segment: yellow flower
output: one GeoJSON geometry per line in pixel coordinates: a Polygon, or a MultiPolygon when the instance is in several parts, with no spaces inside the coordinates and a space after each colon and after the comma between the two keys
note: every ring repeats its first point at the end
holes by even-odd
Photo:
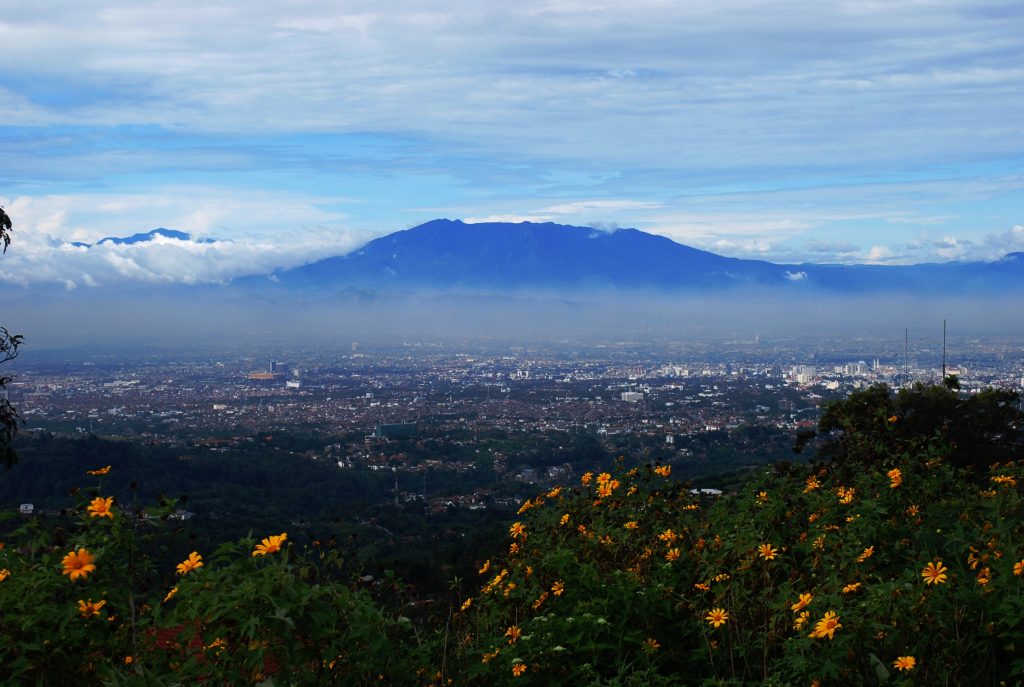
{"type": "Polygon", "coordinates": [[[546,601],[549,596],[549,592],[543,592],[532,604],[533,611],[536,610],[546,601]]]}
{"type": "Polygon", "coordinates": [[[814,490],[818,489],[821,485],[817,477],[812,475],[807,478],[805,482],[805,487],[802,493],[807,493],[814,490]]]}
{"type": "Polygon", "coordinates": [[[562,581],[557,581],[553,583],[551,588],[551,592],[557,597],[561,596],[564,591],[564,585],[562,581]]]}
{"type": "Polygon", "coordinates": [[[901,656],[896,659],[893,664],[894,668],[901,671],[908,671],[913,669],[916,664],[916,659],[912,656],[901,656]]]}
{"type": "Polygon", "coordinates": [[[596,479],[598,484],[604,484],[609,482],[612,480],[612,476],[608,472],[603,472],[598,475],[596,479]]]}
{"type": "Polygon", "coordinates": [[[488,559],[479,570],[477,574],[484,574],[488,572],[490,568],[491,564],[490,558],[488,559]]]}
{"type": "Polygon", "coordinates": [[[921,575],[927,584],[941,584],[947,580],[947,568],[939,561],[934,561],[927,564],[922,570],[921,575]]]}
{"type": "Polygon", "coordinates": [[[504,636],[508,637],[508,644],[514,644],[519,639],[522,633],[521,629],[517,625],[513,625],[508,627],[504,635],[504,636]]]}
{"type": "Polygon", "coordinates": [[[126,655],[123,660],[124,665],[130,665],[132,664],[134,660],[132,656],[130,655],[126,655]]]}
{"type": "Polygon", "coordinates": [[[86,471],[86,475],[99,476],[105,475],[109,473],[111,469],[111,465],[104,466],[106,467],[93,470],[86,471]]]}
{"type": "Polygon", "coordinates": [[[601,498],[606,498],[612,495],[612,494],[620,485],[619,480],[608,480],[599,483],[597,494],[601,498]]]}
{"type": "Polygon", "coordinates": [[[91,599],[87,600],[78,600],[78,608],[79,612],[83,618],[89,618],[99,616],[100,609],[107,603],[104,599],[94,603],[91,599]]]}
{"type": "Polygon", "coordinates": [[[1024,558],[1022,560],[1014,564],[1013,570],[1013,574],[1017,576],[1021,576],[1024,572],[1024,558]]]}
{"type": "Polygon", "coordinates": [[[890,424],[896,423],[898,420],[898,416],[896,415],[892,415],[887,419],[890,424]]]}
{"type": "Polygon", "coordinates": [[[769,542],[765,544],[761,544],[758,548],[759,555],[766,560],[771,560],[775,559],[778,552],[769,542]]]}
{"type": "Polygon", "coordinates": [[[812,602],[814,596],[810,593],[801,593],[797,602],[791,606],[791,611],[796,612],[801,611],[812,602]]]}
{"type": "Polygon", "coordinates": [[[729,617],[727,612],[721,608],[713,608],[705,615],[705,620],[716,629],[725,624],[729,617]]]}
{"type": "Polygon", "coordinates": [[[897,467],[887,472],[887,476],[889,477],[890,481],[890,488],[897,488],[902,485],[902,473],[897,467]]]}
{"type": "Polygon", "coordinates": [[[654,468],[654,473],[662,477],[669,477],[672,469],[668,464],[664,466],[659,466],[654,468]]]}
{"type": "Polygon", "coordinates": [[[856,592],[861,587],[862,583],[856,582],[857,583],[852,583],[845,586],[842,591],[843,594],[847,594],[856,592]]]}
{"type": "Polygon", "coordinates": [[[62,574],[69,576],[72,581],[76,580],[80,577],[86,578],[90,572],[94,572],[96,568],[92,554],[86,548],[81,548],[67,554],[62,560],[64,569],[62,574]]]}
{"type": "Polygon", "coordinates": [[[176,566],[177,572],[178,574],[183,575],[203,566],[202,557],[201,555],[194,551],[192,551],[186,560],[176,566]]]}
{"type": "Polygon", "coordinates": [[[805,610],[806,611],[802,611],[794,621],[794,629],[799,631],[808,620],[810,616],[810,612],[805,610]]]}
{"type": "Polygon", "coordinates": [[[559,526],[564,526],[568,523],[570,519],[570,515],[567,513],[562,515],[559,521],[559,526]]]}
{"type": "Polygon", "coordinates": [[[472,597],[468,598],[461,604],[460,611],[465,611],[471,607],[472,603],[472,597]]]}
{"type": "Polygon", "coordinates": [[[482,663],[486,664],[493,660],[493,659],[497,657],[501,650],[500,648],[495,648],[494,651],[486,653],[482,656],[482,663]]]}
{"type": "Polygon", "coordinates": [[[874,551],[874,546],[869,546],[858,556],[857,561],[858,563],[862,563],[873,555],[874,551]]]}
{"type": "Polygon", "coordinates": [[[656,639],[652,638],[647,638],[644,644],[644,651],[647,653],[653,653],[662,647],[656,639]]]}
{"type": "Polygon", "coordinates": [[[915,505],[910,505],[905,511],[906,515],[913,517],[917,516],[919,514],[920,510],[919,506],[915,505]]]}
{"type": "Polygon", "coordinates": [[[522,514],[534,506],[533,500],[527,499],[517,511],[517,516],[522,514]]]}
{"type": "Polygon", "coordinates": [[[694,588],[703,591],[710,591],[711,588],[709,584],[700,582],[694,584],[694,588]]]}
{"type": "Polygon", "coordinates": [[[513,556],[519,552],[521,546],[516,542],[512,542],[509,547],[509,556],[513,556]]]}
{"type": "Polygon", "coordinates": [[[171,599],[177,594],[179,589],[177,585],[173,586],[163,600],[165,603],[171,599]]]}
{"type": "Polygon", "coordinates": [[[638,528],[638,522],[636,521],[629,521],[624,524],[624,528],[628,529],[629,530],[634,530],[638,528]]]}
{"type": "Polygon", "coordinates": [[[92,500],[87,510],[91,518],[92,517],[107,517],[113,519],[113,514],[111,510],[113,502],[113,497],[104,498],[98,497],[92,500]]]}
{"type": "Polygon", "coordinates": [[[815,628],[809,635],[812,638],[822,639],[827,637],[831,641],[833,638],[834,632],[842,627],[839,621],[840,617],[833,611],[827,611],[821,620],[817,622],[815,628]]]}
{"type": "Polygon", "coordinates": [[[257,544],[251,555],[254,557],[259,556],[266,556],[266,555],[279,552],[287,537],[286,532],[279,535],[273,535],[267,538],[262,539],[260,544],[257,544]]]}
{"type": "Polygon", "coordinates": [[[856,490],[852,487],[838,487],[836,492],[839,497],[839,503],[846,505],[852,503],[856,490]]]}
{"type": "Polygon", "coordinates": [[[677,548],[672,548],[667,551],[665,555],[665,559],[670,562],[677,560],[681,554],[680,550],[677,548]]]}
{"type": "Polygon", "coordinates": [[[513,538],[517,538],[525,536],[526,530],[525,526],[520,522],[515,522],[509,529],[509,533],[513,538]]]}
{"type": "Polygon", "coordinates": [[[556,486],[548,492],[547,497],[551,499],[557,498],[561,493],[562,489],[560,486],[556,486]]]}
{"type": "Polygon", "coordinates": [[[581,478],[581,483],[586,486],[590,484],[593,478],[593,472],[586,472],[581,478]]]}
{"type": "Polygon", "coordinates": [[[668,544],[672,544],[678,539],[678,535],[670,528],[665,530],[665,531],[658,535],[658,539],[668,544]]]}
{"type": "Polygon", "coordinates": [[[10,572],[8,569],[4,568],[5,569],[0,569],[0,582],[4,581],[5,580],[9,577],[10,577],[10,572]]]}
{"type": "Polygon", "coordinates": [[[527,671],[527,665],[524,663],[518,663],[512,666],[512,672],[513,676],[517,678],[527,671]]]}
{"type": "Polygon", "coordinates": [[[991,573],[989,567],[983,567],[979,573],[977,577],[977,583],[983,586],[987,585],[991,580],[991,573]]]}
{"type": "Polygon", "coordinates": [[[768,492],[764,491],[760,491],[756,497],[756,502],[760,505],[766,504],[769,498],[768,492]]]}
{"type": "Polygon", "coordinates": [[[991,477],[991,481],[1001,486],[1010,487],[1017,487],[1017,482],[1014,477],[1010,476],[999,475],[991,477]]]}

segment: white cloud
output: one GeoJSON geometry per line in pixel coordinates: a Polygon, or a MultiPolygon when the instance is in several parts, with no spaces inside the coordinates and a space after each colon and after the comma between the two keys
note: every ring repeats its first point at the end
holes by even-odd
{"type": "Polygon", "coordinates": [[[877,245],[872,245],[866,257],[867,261],[871,263],[880,263],[892,261],[898,259],[900,256],[891,248],[887,246],[877,245]]]}
{"type": "Polygon", "coordinates": [[[785,274],[786,279],[792,281],[802,281],[807,279],[808,277],[807,273],[803,271],[799,271],[795,272],[786,271],[785,274]]]}
{"type": "Polygon", "coordinates": [[[202,189],[179,189],[178,193],[104,196],[95,195],[0,198],[14,221],[13,245],[0,262],[0,281],[25,285],[38,282],[63,283],[70,288],[134,281],[161,283],[202,283],[223,282],[239,276],[263,273],[349,252],[374,236],[345,227],[343,214],[322,209],[314,199],[282,194],[277,196],[202,189]],[[186,241],[163,237],[137,244],[94,243],[101,238],[149,232],[159,225],[193,234],[193,238],[214,237],[210,242],[186,241]],[[236,228],[233,240],[218,239],[218,229],[225,224],[236,228]],[[73,246],[71,241],[93,243],[91,247],[73,246]]]}

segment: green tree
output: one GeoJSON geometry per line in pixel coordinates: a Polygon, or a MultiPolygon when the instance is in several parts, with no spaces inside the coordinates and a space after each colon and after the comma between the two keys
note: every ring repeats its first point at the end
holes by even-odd
{"type": "MultiPolygon", "coordinates": [[[[16,410],[7,397],[6,387],[11,380],[9,376],[0,375],[0,459],[8,469],[16,460],[16,455],[11,444],[16,433],[19,419],[16,410]]],[[[0,364],[11,360],[17,356],[19,346],[23,340],[22,335],[13,335],[4,327],[0,326],[0,364]]],[[[10,243],[10,233],[12,229],[12,222],[6,212],[0,206],[0,241],[3,247],[1,252],[5,253],[10,243]]]]}
{"type": "Polygon", "coordinates": [[[943,384],[917,384],[895,392],[886,385],[878,384],[852,393],[848,398],[826,403],[817,430],[824,439],[817,452],[818,457],[832,460],[838,466],[875,465],[891,457],[918,450],[928,443],[938,441],[947,453],[950,461],[956,467],[982,471],[993,463],[1013,459],[1024,446],[1024,415],[1021,411],[1019,394],[1009,390],[990,388],[975,394],[962,393],[957,378],[951,377],[943,384]]]}

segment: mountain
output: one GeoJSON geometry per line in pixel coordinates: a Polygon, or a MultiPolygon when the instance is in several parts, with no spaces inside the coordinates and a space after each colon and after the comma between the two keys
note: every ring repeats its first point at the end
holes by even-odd
{"type": "MultiPolygon", "coordinates": [[[[805,291],[820,290],[850,294],[884,292],[914,293],[919,295],[1024,291],[1024,253],[1012,253],[994,263],[960,262],[893,266],[863,265],[776,264],[764,261],[730,258],[677,243],[667,238],[632,229],[609,231],[550,223],[488,223],[468,224],[458,220],[440,219],[384,236],[347,255],[333,257],[296,268],[276,271],[271,277],[275,288],[335,291],[347,288],[394,290],[431,288],[448,291],[489,291],[599,289],[703,292],[755,287],[805,291]]],[[[238,285],[266,282],[257,278],[237,281],[238,285]]]]}
{"type": "Polygon", "coordinates": [[[74,246],[87,248],[96,245],[112,244],[117,245],[130,245],[148,242],[154,240],[157,236],[183,241],[194,241],[200,243],[211,243],[213,239],[193,239],[190,234],[183,232],[160,227],[145,233],[137,233],[127,237],[105,237],[93,244],[81,242],[71,242],[74,246]]]}

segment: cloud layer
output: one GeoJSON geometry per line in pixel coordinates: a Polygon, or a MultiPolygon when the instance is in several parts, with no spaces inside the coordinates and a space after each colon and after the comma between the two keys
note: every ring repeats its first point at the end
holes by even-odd
{"type": "MultiPolygon", "coordinates": [[[[86,3],[59,0],[6,7],[0,20],[0,187],[19,228],[18,260],[40,260],[47,240],[133,233],[163,226],[217,235],[225,245],[193,257],[199,267],[177,269],[184,259],[122,263],[104,258],[114,272],[154,279],[206,279],[234,273],[231,255],[245,245],[271,258],[270,218],[302,248],[279,247],[285,263],[331,252],[334,231],[369,237],[438,217],[537,219],[603,226],[635,226],[710,250],[779,260],[900,261],[988,258],[1019,244],[1023,195],[1024,9],[1012,0],[810,1],[527,0],[514,3],[420,0],[287,3],[207,1],[86,3]],[[186,212],[168,200],[181,193],[192,207],[186,212]]],[[[79,259],[54,252],[48,274],[77,265],[67,279],[79,284],[88,272],[79,259]]],[[[9,281],[33,278],[13,258],[0,263],[9,281]]]]}

